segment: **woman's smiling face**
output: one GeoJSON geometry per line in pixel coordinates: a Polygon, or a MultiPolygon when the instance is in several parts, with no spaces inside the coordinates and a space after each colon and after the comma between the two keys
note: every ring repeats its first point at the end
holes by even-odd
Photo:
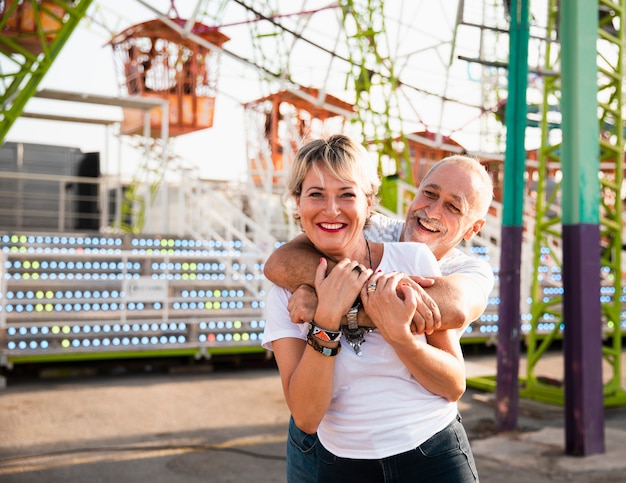
{"type": "Polygon", "coordinates": [[[300,196],[296,198],[297,208],[302,228],[314,245],[323,253],[337,260],[354,254],[363,238],[363,229],[366,221],[370,216],[372,201],[355,182],[344,181],[333,177],[328,170],[316,164],[314,168],[310,169],[304,179],[300,196]]]}

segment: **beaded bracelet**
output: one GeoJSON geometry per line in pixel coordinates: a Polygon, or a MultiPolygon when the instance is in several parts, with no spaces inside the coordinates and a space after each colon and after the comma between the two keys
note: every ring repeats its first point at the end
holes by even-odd
{"type": "Polygon", "coordinates": [[[323,341],[329,342],[333,342],[338,341],[341,336],[342,332],[341,330],[334,331],[320,327],[316,324],[314,320],[310,320],[310,326],[309,331],[307,336],[309,337],[313,336],[323,341]]]}
{"type": "Polygon", "coordinates": [[[307,342],[311,347],[325,356],[332,357],[337,355],[341,349],[341,342],[336,347],[332,348],[326,347],[321,345],[314,337],[311,336],[307,338],[307,342]]]}

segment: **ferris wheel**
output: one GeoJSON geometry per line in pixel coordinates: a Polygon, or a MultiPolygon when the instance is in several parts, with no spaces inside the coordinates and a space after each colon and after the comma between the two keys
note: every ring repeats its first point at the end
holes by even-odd
{"type": "MultiPolygon", "coordinates": [[[[138,0],[130,6],[141,7],[143,19],[128,18],[128,2],[83,1],[80,12],[77,2],[67,8],[68,18],[78,19],[85,15],[81,27],[105,30],[111,38],[132,26],[151,19],[185,19],[218,30],[230,39],[222,45],[217,45],[222,55],[215,86],[218,95],[235,99],[242,104],[284,90],[296,90],[300,87],[316,89],[322,97],[313,101],[322,105],[324,95],[328,94],[355,106],[356,129],[366,140],[390,138],[402,133],[431,132],[443,137],[456,139],[470,151],[494,151],[499,147],[484,134],[498,132],[497,123],[487,127],[485,120],[495,105],[482,94],[494,90],[485,86],[477,67],[460,58],[479,58],[479,44],[494,46],[493,39],[474,42],[471,24],[484,25],[488,16],[507,22],[504,4],[488,8],[483,0],[468,2],[448,0],[434,4],[425,1],[367,2],[348,0],[340,2],[305,0],[299,2],[247,0],[200,0],[196,2],[149,2],[138,0]]],[[[15,94],[15,87],[8,86],[6,79],[16,75],[26,75],[33,61],[13,61],[3,68],[6,97],[15,94]]],[[[45,49],[43,62],[39,56],[37,76],[48,68],[58,51],[45,49]]],[[[47,13],[45,2],[41,2],[41,19],[59,18],[58,25],[64,25],[63,12],[47,13]]],[[[23,101],[7,107],[7,122],[15,119],[14,110],[23,109],[23,101]]],[[[57,42],[66,41],[72,33],[56,28],[57,42]]],[[[4,10],[11,13],[17,2],[5,2],[4,10]]],[[[190,23],[179,28],[193,35],[190,23]]],[[[10,123],[2,126],[3,135],[10,127],[10,123]]],[[[39,38],[35,28],[30,38],[39,38]]],[[[6,21],[3,30],[12,26],[6,21]]]]}

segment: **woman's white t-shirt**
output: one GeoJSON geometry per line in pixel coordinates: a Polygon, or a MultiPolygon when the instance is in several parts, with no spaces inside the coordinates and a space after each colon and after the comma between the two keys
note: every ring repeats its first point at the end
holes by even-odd
{"type": "MultiPolygon", "coordinates": [[[[374,331],[365,335],[365,343],[361,345],[362,355],[358,357],[342,335],[342,349],[336,357],[332,401],[318,429],[319,440],[327,450],[340,457],[359,459],[379,459],[414,449],[446,426],[457,416],[457,405],[426,390],[412,375],[378,331],[374,331]]],[[[385,243],[383,257],[378,268],[385,273],[395,271],[418,275],[441,275],[436,259],[425,244],[411,242],[385,243]]],[[[291,322],[287,308],[290,291],[274,286],[268,295],[266,310],[266,326],[263,337],[263,347],[272,350],[272,341],[287,337],[306,340],[309,324],[296,324],[291,322]]],[[[417,339],[427,344],[425,337],[416,335],[417,339]]]]}

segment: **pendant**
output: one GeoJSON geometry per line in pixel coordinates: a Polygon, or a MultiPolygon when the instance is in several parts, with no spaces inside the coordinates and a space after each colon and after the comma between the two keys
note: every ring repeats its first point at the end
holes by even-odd
{"type": "Polygon", "coordinates": [[[357,356],[361,356],[362,354],[361,345],[366,341],[364,335],[373,331],[376,327],[365,327],[361,326],[351,327],[347,325],[343,325],[342,330],[347,342],[353,349],[357,356]]]}

